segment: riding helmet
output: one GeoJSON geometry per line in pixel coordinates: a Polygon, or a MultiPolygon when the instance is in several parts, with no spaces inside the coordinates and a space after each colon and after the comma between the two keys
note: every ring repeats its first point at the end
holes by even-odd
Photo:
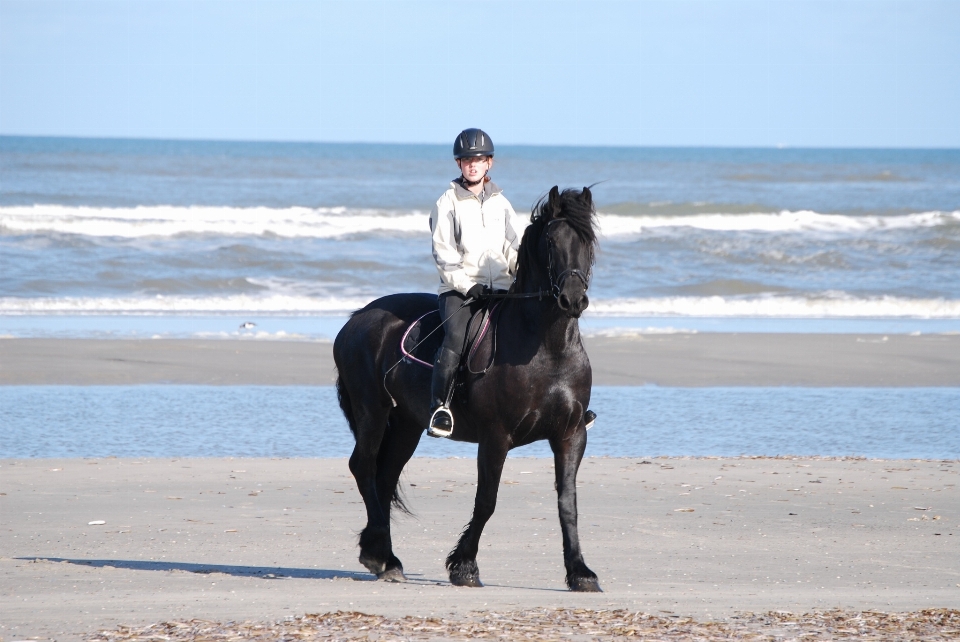
{"type": "Polygon", "coordinates": [[[458,159],[471,157],[494,156],[494,146],[489,136],[481,130],[476,128],[469,128],[464,130],[460,133],[455,141],[453,149],[454,158],[458,159]]]}

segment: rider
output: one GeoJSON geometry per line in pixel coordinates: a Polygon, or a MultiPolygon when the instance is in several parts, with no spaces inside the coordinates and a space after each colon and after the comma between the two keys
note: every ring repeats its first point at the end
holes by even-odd
{"type": "Polygon", "coordinates": [[[440,277],[439,296],[439,309],[445,332],[444,341],[437,353],[432,376],[431,397],[431,415],[427,434],[436,437],[447,437],[452,433],[454,421],[450,406],[455,375],[465,346],[467,324],[481,297],[497,290],[507,290],[512,283],[516,270],[519,245],[526,222],[519,217],[498,186],[487,175],[493,164],[494,146],[489,136],[480,129],[470,128],[461,132],[454,142],[453,155],[461,174],[440,197],[432,210],[430,220],[433,254],[440,277]]]}

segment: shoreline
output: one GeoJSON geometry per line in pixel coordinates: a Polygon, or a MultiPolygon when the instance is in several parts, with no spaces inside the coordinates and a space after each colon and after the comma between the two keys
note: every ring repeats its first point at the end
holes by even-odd
{"type": "MultiPolygon", "coordinates": [[[[752,333],[701,333],[616,337],[587,337],[583,340],[593,368],[594,386],[638,386],[649,385],[682,387],[740,386],[855,387],[960,387],[960,335],[780,334],[752,333]]],[[[331,342],[232,340],[0,339],[0,385],[130,385],[153,384],[217,385],[333,385],[335,378],[331,342]]]]}
{"type": "Polygon", "coordinates": [[[404,584],[376,583],[357,560],[356,537],[364,522],[364,509],[345,459],[131,458],[0,460],[5,533],[0,561],[0,588],[5,596],[0,635],[7,639],[43,637],[78,640],[100,629],[165,621],[273,621],[306,613],[354,611],[393,617],[469,618],[479,611],[503,613],[549,608],[638,611],[707,620],[728,620],[741,612],[849,610],[899,612],[960,606],[960,490],[960,461],[792,457],[586,458],[578,476],[579,531],[587,564],[599,575],[604,594],[577,594],[566,591],[551,460],[507,459],[495,513],[484,532],[478,560],[485,589],[460,589],[450,586],[442,562],[472,510],[477,472],[471,460],[414,458],[403,475],[407,501],[417,517],[399,517],[394,523],[394,547],[411,581],[404,584]]]}

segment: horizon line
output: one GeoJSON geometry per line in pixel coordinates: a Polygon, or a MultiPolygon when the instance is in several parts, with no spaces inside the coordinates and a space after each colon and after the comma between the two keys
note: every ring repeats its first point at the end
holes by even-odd
{"type": "MultiPolygon", "coordinates": [[[[794,145],[782,143],[768,145],[704,144],[642,144],[624,145],[568,143],[499,143],[503,147],[513,147],[609,149],[720,149],[743,150],[860,150],[879,151],[883,150],[896,151],[960,151],[960,147],[938,146],[886,146],[794,145]]],[[[305,145],[356,145],[425,146],[448,147],[449,143],[424,142],[373,141],[268,139],[223,138],[194,138],[182,137],[164,138],[144,136],[96,136],[41,134],[14,134],[0,133],[0,139],[11,138],[32,139],[100,141],[161,142],[258,144],[305,145]]]]}

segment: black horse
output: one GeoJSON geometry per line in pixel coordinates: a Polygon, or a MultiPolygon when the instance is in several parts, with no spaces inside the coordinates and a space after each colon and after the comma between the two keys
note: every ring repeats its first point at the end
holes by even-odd
{"type": "MultiPolygon", "coordinates": [[[[496,312],[495,327],[473,356],[475,362],[489,366],[481,373],[465,367],[452,406],[456,424],[451,439],[478,444],[478,485],[473,516],[446,562],[451,582],[459,586],[481,587],[476,558],[482,529],[494,511],[504,462],[509,449],[546,439],[553,450],[567,584],[573,591],[600,591],[597,575],[586,566],[581,552],[577,525],[576,478],[587,440],[584,416],[591,396],[592,370],[579,333],[578,319],[588,304],[587,289],[595,251],[594,207],[589,189],[559,191],[556,186],[535,207],[521,243],[516,280],[496,312]]],[[[429,418],[431,371],[401,358],[401,337],[412,322],[438,307],[437,296],[425,294],[397,294],[375,300],[354,313],[334,341],[334,357],[338,372],[338,400],[357,441],[349,463],[366,507],[367,523],[359,538],[360,562],[382,580],[405,581],[401,561],[393,554],[390,530],[391,501],[399,510],[407,511],[398,492],[399,475],[418,445],[429,418]]],[[[440,344],[440,331],[427,341],[428,355],[440,344]]]]}

